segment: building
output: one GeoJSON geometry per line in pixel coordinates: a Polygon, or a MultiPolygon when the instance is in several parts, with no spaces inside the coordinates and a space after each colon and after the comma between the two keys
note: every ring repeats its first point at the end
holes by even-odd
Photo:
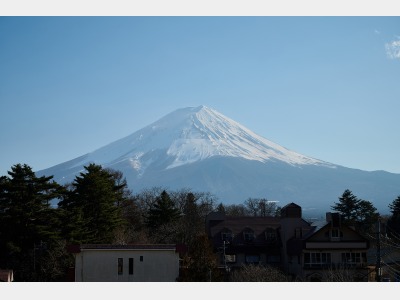
{"type": "Polygon", "coordinates": [[[325,220],[316,221],[311,224],[302,219],[301,207],[293,203],[291,203],[281,209],[281,227],[282,245],[283,269],[295,279],[303,281],[368,281],[368,275],[367,252],[369,248],[369,241],[349,226],[342,224],[339,213],[327,213],[325,220]]]}
{"type": "Polygon", "coordinates": [[[175,245],[103,245],[94,244],[90,245],[75,245],[69,247],[69,251],[75,255],[75,281],[80,282],[174,282],[179,276],[179,248],[175,245]]]}
{"type": "Polygon", "coordinates": [[[263,265],[270,264],[277,266],[281,266],[281,244],[278,230],[280,226],[280,219],[277,217],[235,217],[227,216],[223,213],[210,213],[206,219],[206,230],[208,235],[212,242],[215,252],[219,253],[220,262],[220,266],[231,270],[239,267],[243,264],[259,264],[263,265]]]}
{"type": "Polygon", "coordinates": [[[342,224],[339,213],[327,213],[325,219],[310,223],[302,218],[302,208],[293,202],[281,208],[281,217],[233,217],[227,216],[222,213],[211,213],[206,220],[206,229],[215,251],[220,257],[220,264],[228,270],[239,267],[243,264],[271,265],[280,268],[287,274],[291,275],[293,280],[302,281],[368,281],[367,252],[369,248],[369,241],[358,233],[353,228],[342,224]]]}
{"type": "Polygon", "coordinates": [[[12,282],[14,281],[14,277],[13,270],[8,270],[0,269],[0,282],[12,282]]]}

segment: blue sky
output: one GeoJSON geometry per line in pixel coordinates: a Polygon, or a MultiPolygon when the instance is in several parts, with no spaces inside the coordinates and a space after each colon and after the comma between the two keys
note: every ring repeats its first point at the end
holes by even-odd
{"type": "Polygon", "coordinates": [[[179,108],[193,106],[206,105],[237,121],[258,134],[296,152],[343,166],[366,170],[384,170],[400,174],[400,121],[400,17],[255,17],[17,17],[0,17],[0,175],[5,175],[15,163],[26,163],[38,171],[80,156],[134,132],[179,108]]]}

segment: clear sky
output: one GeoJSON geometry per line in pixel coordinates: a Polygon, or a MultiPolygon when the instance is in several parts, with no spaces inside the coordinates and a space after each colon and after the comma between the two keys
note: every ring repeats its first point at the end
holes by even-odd
{"type": "Polygon", "coordinates": [[[80,156],[134,132],[179,108],[206,105],[233,119],[260,135],[296,152],[343,166],[365,170],[384,170],[400,174],[400,17],[280,17],[276,16],[256,17],[168,17],[18,17],[0,17],[0,175],[5,175],[15,163],[25,163],[38,171],[80,156]]]}

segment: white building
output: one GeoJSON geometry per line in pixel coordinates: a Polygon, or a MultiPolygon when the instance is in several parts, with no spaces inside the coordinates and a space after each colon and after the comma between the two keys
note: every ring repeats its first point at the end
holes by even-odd
{"type": "Polygon", "coordinates": [[[179,275],[179,256],[176,245],[93,245],[79,245],[70,247],[70,252],[74,253],[75,259],[75,281],[81,282],[175,282],[179,275]]]}

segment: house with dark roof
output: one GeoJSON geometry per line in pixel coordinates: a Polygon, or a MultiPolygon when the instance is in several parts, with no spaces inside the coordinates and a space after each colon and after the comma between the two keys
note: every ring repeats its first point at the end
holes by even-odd
{"type": "Polygon", "coordinates": [[[281,242],[279,234],[280,220],[278,217],[239,217],[227,216],[222,213],[210,213],[206,219],[206,230],[214,248],[214,252],[218,253],[220,260],[220,267],[226,268],[230,270],[240,267],[243,264],[259,264],[264,265],[268,264],[281,267],[281,242]]]}
{"type": "Polygon", "coordinates": [[[237,268],[244,264],[270,265],[281,268],[295,280],[302,281],[321,281],[340,280],[339,276],[345,277],[342,281],[368,281],[367,254],[369,247],[369,241],[358,233],[352,228],[342,224],[339,213],[327,213],[325,219],[310,223],[302,218],[302,208],[293,202],[281,208],[281,217],[232,217],[219,213],[210,213],[206,220],[206,227],[207,233],[213,245],[215,252],[219,254],[221,267],[229,269],[237,268]]]}
{"type": "Polygon", "coordinates": [[[302,220],[301,207],[293,203],[291,203],[281,209],[281,225],[280,229],[282,240],[282,245],[283,269],[295,279],[303,281],[321,281],[340,280],[340,277],[344,281],[368,281],[367,252],[369,248],[369,241],[357,232],[352,227],[342,224],[339,213],[326,213],[326,220],[320,220],[310,224],[303,219],[302,220]]]}
{"type": "Polygon", "coordinates": [[[111,245],[87,244],[85,245],[74,245],[69,247],[69,252],[73,253],[75,257],[75,281],[80,282],[175,282],[179,276],[179,255],[180,247],[176,245],[111,245]]]}

